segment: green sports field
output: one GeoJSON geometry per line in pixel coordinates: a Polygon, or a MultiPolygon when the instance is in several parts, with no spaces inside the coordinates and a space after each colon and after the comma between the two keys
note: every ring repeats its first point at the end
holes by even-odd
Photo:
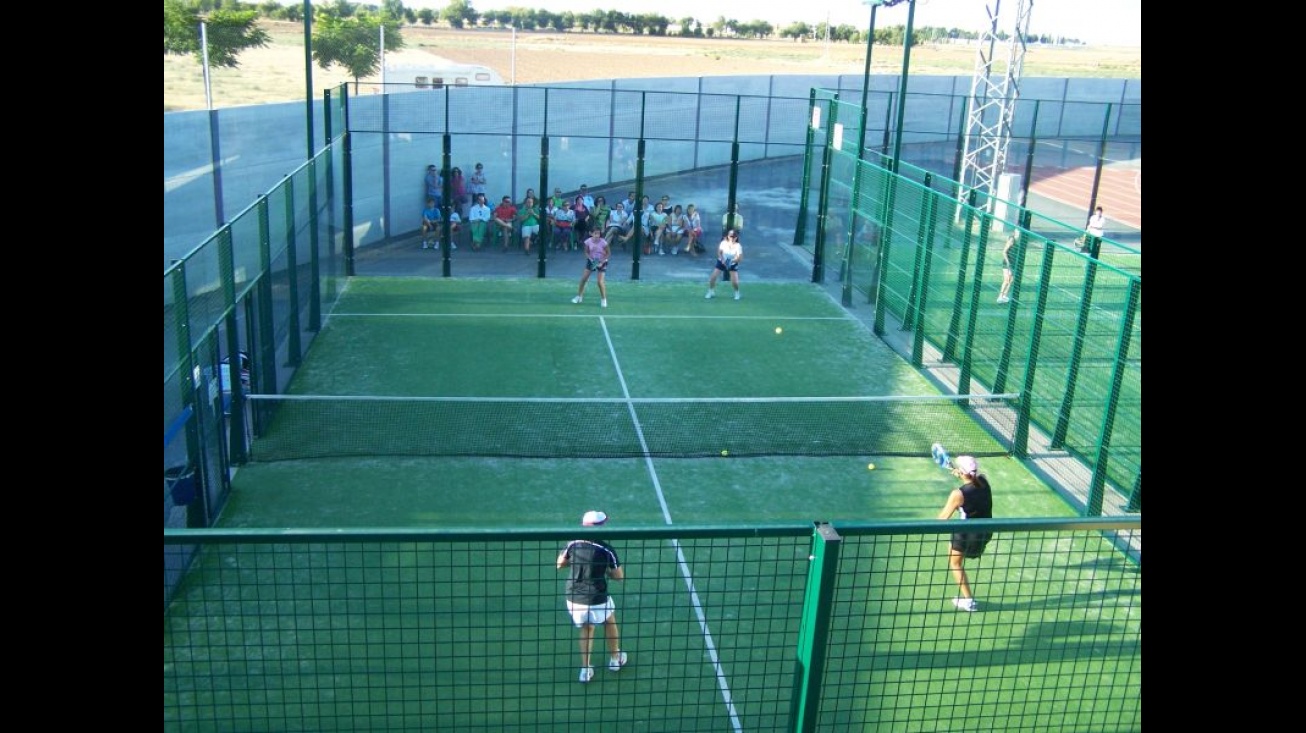
{"type": "MultiPolygon", "coordinates": [[[[745,282],[743,300],[703,300],[701,284],[610,282],[610,308],[599,308],[593,282],[582,305],[570,304],[574,284],[552,281],[354,279],[293,380],[289,393],[307,395],[490,398],[681,398],[708,402],[733,398],[901,396],[938,394],[932,386],[817,286],[745,282]]],[[[445,526],[571,526],[584,509],[600,506],[626,526],[933,518],[956,481],[928,460],[930,426],[909,426],[923,438],[918,455],[764,456],[719,455],[715,445],[701,443],[713,426],[696,425],[689,414],[683,438],[687,453],[708,453],[712,458],[497,458],[436,455],[362,456],[253,463],[240,469],[221,523],[224,527],[445,526]],[[487,513],[485,501],[492,497],[497,507],[487,513]]],[[[1071,516],[1070,508],[1015,459],[1000,457],[982,461],[997,490],[997,515],[1017,517],[1071,516]]],[[[505,436],[503,442],[527,440],[532,432],[606,433],[623,426],[565,423],[505,436]]],[[[495,442],[474,423],[461,435],[429,435],[436,452],[470,439],[495,442]]],[[[744,445],[778,429],[778,425],[738,425],[730,445],[744,445]]],[[[372,425],[385,444],[425,429],[422,424],[372,425]]],[[[330,425],[274,426],[308,445],[330,425]]],[[[948,445],[953,454],[1002,452],[996,439],[978,445],[948,445]]],[[[805,420],[801,402],[775,420],[805,420]]],[[[566,421],[572,413],[558,409],[557,420],[566,421]]],[[[547,443],[531,451],[547,455],[547,443]]]]}
{"type": "MultiPolygon", "coordinates": [[[[165,612],[165,730],[785,731],[795,707],[795,653],[811,630],[803,612],[812,583],[813,523],[830,522],[841,534],[841,557],[822,582],[831,586],[820,731],[1136,730],[1139,723],[1141,574],[1101,532],[1075,527],[1071,509],[985,431],[958,432],[947,410],[917,426],[897,412],[873,426],[868,443],[895,449],[835,455],[748,454],[748,444],[775,446],[788,421],[808,420],[809,403],[786,403],[764,424],[730,422],[710,406],[742,398],[931,396],[936,390],[815,285],[746,283],[743,300],[704,300],[700,284],[612,282],[609,308],[599,309],[592,282],[585,303],[573,306],[571,282],[353,278],[290,386],[295,396],[405,397],[314,416],[282,408],[263,422],[215,530],[229,536],[203,547],[165,612]],[[628,668],[577,685],[576,634],[563,612],[556,553],[577,532],[581,513],[597,507],[611,515],[604,532],[621,554],[628,580],[614,588],[628,668]],[[982,610],[969,615],[951,606],[956,589],[945,562],[948,522],[929,527],[956,481],[927,457],[933,431],[967,436],[952,452],[976,453],[995,488],[995,514],[1013,521],[969,567],[982,610]],[[630,405],[626,421],[641,426],[642,400],[668,400],[683,424],[647,426],[642,441],[676,428],[687,455],[519,457],[572,432],[600,436],[631,429],[618,420],[569,423],[572,402],[597,398],[630,405]],[[507,419],[489,410],[461,429],[502,438],[498,456],[461,454],[459,446],[487,444],[448,432],[445,414],[468,403],[438,401],[409,413],[416,398],[472,398],[477,410],[500,403],[515,411],[507,419]]],[[[594,664],[606,658],[599,638],[594,664]]]]}

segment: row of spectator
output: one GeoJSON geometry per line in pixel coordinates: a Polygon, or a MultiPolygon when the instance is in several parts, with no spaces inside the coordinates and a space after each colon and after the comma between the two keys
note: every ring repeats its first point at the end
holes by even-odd
{"type": "MultiPolygon", "coordinates": [[[[702,216],[695,205],[671,204],[669,195],[654,204],[647,195],[637,204],[635,192],[629,192],[626,199],[609,206],[604,196],[591,196],[584,185],[574,198],[564,197],[560,188],[540,207],[531,188],[519,205],[506,196],[491,210],[484,193],[477,194],[465,217],[450,209],[450,227],[455,236],[460,235],[464,221],[468,228],[472,250],[478,251],[489,242],[498,242],[504,251],[519,240],[524,253],[529,254],[534,246],[545,246],[564,251],[578,249],[594,227],[601,227],[603,238],[625,250],[634,236],[636,222],[641,226],[644,254],[700,254],[706,250],[701,243],[703,231],[702,216]]],[[[429,248],[438,236],[442,219],[442,208],[434,197],[429,197],[422,215],[422,248],[429,248]]],[[[742,228],[742,216],[735,214],[736,228],[742,228]]],[[[728,224],[728,214],[723,220],[723,228],[728,224]]]]}

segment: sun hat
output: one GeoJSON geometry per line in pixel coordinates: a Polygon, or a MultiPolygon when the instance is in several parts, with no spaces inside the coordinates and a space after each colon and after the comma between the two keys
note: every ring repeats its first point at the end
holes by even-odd
{"type": "Polygon", "coordinates": [[[582,526],[597,526],[602,525],[607,521],[608,517],[604,512],[596,510],[586,511],[582,518],[582,526]]]}

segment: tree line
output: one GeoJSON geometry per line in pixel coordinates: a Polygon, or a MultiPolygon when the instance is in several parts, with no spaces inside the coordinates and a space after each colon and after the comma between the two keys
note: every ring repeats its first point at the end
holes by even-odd
{"type": "MultiPolygon", "coordinates": [[[[477,11],[469,0],[453,0],[441,10],[406,8],[401,0],[382,0],[380,5],[335,0],[325,5],[313,5],[313,58],[325,70],[338,63],[356,80],[376,74],[380,61],[379,29],[384,26],[387,49],[403,48],[402,26],[442,22],[453,28],[514,28],[525,31],[585,32],[697,38],[786,39],[865,44],[867,30],[841,24],[795,22],[779,29],[769,22],[758,20],[743,22],[721,16],[707,24],[691,16],[673,20],[656,13],[631,14],[612,10],[555,13],[544,10],[514,7],[503,10],[477,11]]],[[[193,55],[202,63],[198,25],[205,22],[210,66],[237,68],[241,51],[266,45],[270,42],[268,34],[257,25],[260,18],[297,22],[303,21],[303,3],[266,0],[260,3],[244,3],[231,0],[165,0],[164,54],[193,55]]],[[[980,33],[954,28],[925,27],[913,29],[911,45],[956,40],[977,40],[980,33]]],[[[905,25],[875,29],[874,44],[902,46],[906,39],[905,25]]],[[[1031,43],[1080,43],[1075,39],[1042,36],[1025,39],[1031,43]]],[[[1006,40],[1006,32],[999,32],[999,39],[1006,40]]]]}

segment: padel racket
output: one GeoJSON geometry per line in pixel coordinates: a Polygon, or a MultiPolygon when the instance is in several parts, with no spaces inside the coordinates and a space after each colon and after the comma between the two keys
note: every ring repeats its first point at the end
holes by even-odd
{"type": "Polygon", "coordinates": [[[941,468],[945,470],[951,470],[952,468],[950,456],[944,447],[939,443],[934,443],[931,448],[931,456],[935,463],[941,468]]]}

